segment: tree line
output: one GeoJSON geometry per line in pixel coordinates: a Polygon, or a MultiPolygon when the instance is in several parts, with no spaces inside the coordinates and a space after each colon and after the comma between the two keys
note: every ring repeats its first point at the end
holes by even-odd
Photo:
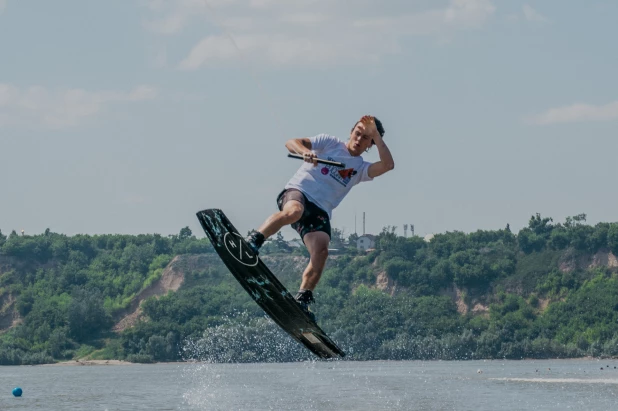
{"type": "MultiPolygon", "coordinates": [[[[586,224],[586,214],[569,217],[561,224],[538,214],[531,216],[526,227],[515,234],[509,229],[437,233],[431,241],[397,235],[394,227],[385,227],[376,238],[376,249],[368,253],[357,250],[353,238],[344,239],[338,231],[339,254],[329,260],[316,294],[318,323],[347,351],[349,360],[396,359],[567,358],[585,356],[616,356],[618,349],[618,285],[615,268],[577,263],[600,251],[618,253],[618,223],[586,224]],[[465,314],[448,293],[456,288],[468,309],[465,314]],[[387,275],[392,287],[383,290],[376,287],[378,277],[387,275]],[[484,306],[484,310],[473,312],[473,305],[484,306]]],[[[111,329],[118,315],[142,289],[160,278],[163,270],[175,256],[214,252],[206,238],[197,238],[186,226],[176,236],[124,235],[68,236],[51,232],[30,236],[0,234],[0,320],[15,310],[21,321],[0,333],[0,364],[36,364],[76,358],[124,359],[135,362],[176,361],[205,358],[215,361],[292,361],[312,357],[309,353],[274,326],[221,264],[186,270],[183,287],[162,297],[147,299],[142,305],[144,320],[118,334],[111,329]]],[[[264,254],[284,262],[290,255],[307,256],[303,247],[294,248],[277,236],[264,247],[264,254]]],[[[287,268],[274,272],[290,290],[298,287],[301,273],[287,268]]]]}

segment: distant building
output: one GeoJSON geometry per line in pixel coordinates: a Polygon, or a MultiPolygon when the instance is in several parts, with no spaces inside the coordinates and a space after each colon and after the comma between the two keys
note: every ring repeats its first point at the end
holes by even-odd
{"type": "Polygon", "coordinates": [[[299,248],[304,246],[304,244],[301,239],[296,238],[289,241],[287,241],[288,246],[289,246],[292,248],[299,248]]]}
{"type": "Polygon", "coordinates": [[[362,250],[366,250],[375,248],[375,236],[370,234],[365,234],[363,235],[358,237],[357,242],[357,249],[362,250]]]}

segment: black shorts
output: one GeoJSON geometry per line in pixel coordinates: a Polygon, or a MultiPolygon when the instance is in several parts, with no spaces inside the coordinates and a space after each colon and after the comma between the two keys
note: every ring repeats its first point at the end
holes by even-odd
{"type": "Polygon", "coordinates": [[[331,235],[331,229],[330,220],[326,212],[314,203],[309,201],[305,195],[300,191],[296,189],[285,189],[277,196],[277,204],[280,211],[282,210],[285,203],[292,200],[298,201],[304,206],[304,210],[303,214],[299,220],[291,225],[297,232],[304,241],[304,236],[310,232],[321,231],[327,233],[330,239],[331,235]]]}

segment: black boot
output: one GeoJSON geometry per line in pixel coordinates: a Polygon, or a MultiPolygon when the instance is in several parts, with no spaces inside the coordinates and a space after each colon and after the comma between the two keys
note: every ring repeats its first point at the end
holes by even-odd
{"type": "Polygon", "coordinates": [[[245,240],[249,246],[256,255],[259,255],[259,250],[263,244],[265,240],[265,238],[263,234],[258,231],[254,230],[249,233],[249,234],[245,239],[245,240]]]}
{"type": "Polygon", "coordinates": [[[295,297],[296,300],[299,304],[302,310],[315,322],[316,320],[315,314],[310,310],[309,304],[314,303],[315,301],[311,290],[302,290],[301,288],[295,297]]]}

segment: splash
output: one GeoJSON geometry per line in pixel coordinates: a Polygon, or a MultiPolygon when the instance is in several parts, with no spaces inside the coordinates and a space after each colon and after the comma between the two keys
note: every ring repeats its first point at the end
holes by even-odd
{"type": "Polygon", "coordinates": [[[217,326],[206,329],[200,338],[186,340],[183,346],[182,355],[185,361],[212,363],[294,362],[298,361],[315,360],[314,356],[282,330],[269,317],[251,317],[246,311],[236,315],[225,317],[223,323],[217,326]]]}
{"type": "MultiPolygon", "coordinates": [[[[260,367],[260,364],[246,364],[250,363],[275,363],[309,361],[305,364],[315,364],[315,357],[276,325],[269,317],[256,317],[244,312],[224,317],[222,324],[207,328],[199,338],[188,339],[183,343],[182,356],[190,365],[183,369],[185,380],[191,381],[190,388],[183,393],[184,403],[192,408],[203,409],[242,409],[251,406],[242,402],[253,396],[238,396],[238,381],[233,377],[242,374],[246,377],[247,367],[260,367]]],[[[279,393],[272,391],[269,396],[269,406],[284,410],[289,404],[289,399],[281,397],[279,393]]],[[[250,392],[252,385],[242,384],[243,392],[250,392]]]]}

